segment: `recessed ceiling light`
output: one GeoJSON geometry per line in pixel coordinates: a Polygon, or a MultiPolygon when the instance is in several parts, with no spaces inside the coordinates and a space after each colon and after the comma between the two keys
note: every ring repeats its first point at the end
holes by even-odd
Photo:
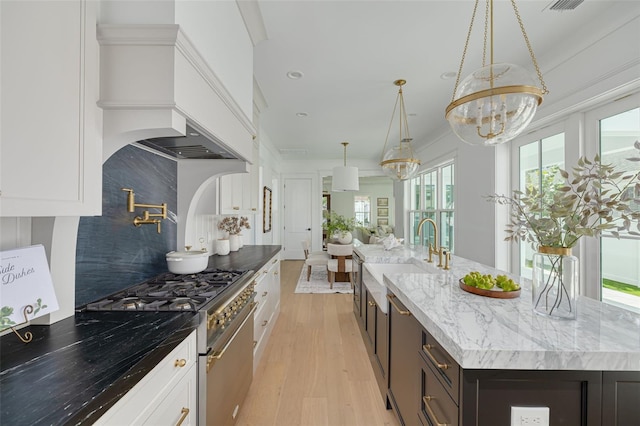
{"type": "Polygon", "coordinates": [[[451,71],[447,72],[445,72],[439,77],[442,79],[449,79],[453,78],[457,76],[457,72],[451,71]]]}
{"type": "Polygon", "coordinates": [[[304,74],[301,71],[293,70],[286,73],[287,77],[291,79],[298,79],[302,78],[304,74]]]}
{"type": "Polygon", "coordinates": [[[299,112],[295,114],[297,115],[295,116],[303,118],[305,117],[308,117],[308,113],[304,112],[299,112]]]}

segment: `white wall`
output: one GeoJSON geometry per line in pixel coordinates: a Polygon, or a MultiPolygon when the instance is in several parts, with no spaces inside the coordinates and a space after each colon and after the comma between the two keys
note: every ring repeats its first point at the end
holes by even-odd
{"type": "Polygon", "coordinates": [[[325,178],[323,181],[323,191],[331,193],[331,209],[337,213],[347,217],[351,217],[355,215],[355,196],[368,196],[371,203],[371,219],[370,226],[377,226],[377,198],[388,198],[388,216],[384,217],[387,219],[390,226],[395,226],[395,204],[393,186],[393,182],[390,178],[382,177],[383,178],[375,177],[371,178],[367,177],[360,177],[359,182],[359,191],[337,192],[331,192],[331,184],[330,179],[325,178]]]}

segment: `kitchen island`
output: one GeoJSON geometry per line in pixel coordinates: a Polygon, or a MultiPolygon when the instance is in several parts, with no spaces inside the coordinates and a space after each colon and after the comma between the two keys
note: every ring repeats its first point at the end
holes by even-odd
{"type": "MultiPolygon", "coordinates": [[[[388,251],[377,245],[363,245],[355,248],[356,253],[366,264],[410,263],[423,268],[426,273],[385,273],[382,281],[369,278],[365,285],[374,305],[388,304],[380,295],[389,295],[391,302],[388,315],[389,339],[389,363],[390,403],[397,410],[394,394],[403,395],[403,390],[393,391],[394,375],[394,317],[396,327],[400,320],[398,313],[409,313],[414,320],[402,346],[411,352],[415,349],[416,376],[422,379],[413,384],[417,388],[404,393],[419,395],[408,406],[405,423],[412,424],[419,419],[447,418],[452,424],[490,424],[482,415],[487,411],[500,412],[516,404],[549,406],[548,398],[557,398],[557,404],[552,406],[552,417],[563,403],[568,413],[574,407],[578,412],[576,418],[589,419],[589,424],[621,424],[625,423],[607,423],[604,419],[639,417],[636,405],[628,404],[617,413],[615,398],[640,401],[640,315],[585,297],[578,297],[578,320],[555,320],[533,314],[530,280],[452,255],[450,270],[445,271],[423,261],[426,256],[422,247],[402,247],[388,251]],[[479,296],[464,291],[459,287],[458,280],[471,271],[478,271],[483,274],[505,274],[522,286],[521,296],[513,299],[498,299],[479,296]],[[441,392],[439,401],[423,400],[429,387],[434,388],[434,382],[443,384],[446,392],[441,392]],[[488,403],[502,394],[503,404],[488,403]],[[553,387],[562,390],[562,395],[552,392],[553,387]],[[536,400],[537,396],[547,393],[548,397],[536,400]],[[529,392],[529,399],[522,397],[529,392]]],[[[491,420],[503,424],[505,416],[491,420]]],[[[361,324],[373,323],[367,317],[361,324]]]]}
{"type": "MultiPolygon", "coordinates": [[[[14,425],[61,424],[92,424],[134,386],[176,347],[196,329],[198,321],[196,312],[87,312],[79,310],[74,316],[48,326],[30,326],[19,332],[32,331],[33,342],[24,345],[13,333],[3,335],[0,341],[0,424],[14,425]]],[[[280,251],[280,246],[247,246],[227,256],[210,256],[209,268],[258,270],[280,251]]]]}

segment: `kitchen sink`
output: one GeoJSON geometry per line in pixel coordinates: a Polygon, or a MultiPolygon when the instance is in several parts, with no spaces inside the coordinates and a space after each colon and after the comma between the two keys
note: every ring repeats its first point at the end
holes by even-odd
{"type": "Polygon", "coordinates": [[[434,264],[424,263],[419,265],[412,263],[392,263],[388,264],[384,263],[365,263],[364,266],[380,285],[384,285],[383,278],[383,274],[405,273],[420,274],[440,274],[446,272],[441,269],[436,267],[434,264]]]}

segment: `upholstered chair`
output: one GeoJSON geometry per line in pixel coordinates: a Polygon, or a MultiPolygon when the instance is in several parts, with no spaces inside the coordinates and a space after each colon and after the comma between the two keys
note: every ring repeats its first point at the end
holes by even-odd
{"type": "Polygon", "coordinates": [[[307,281],[309,281],[313,266],[322,266],[326,269],[328,262],[330,258],[329,254],[323,251],[310,252],[310,244],[308,240],[303,240],[302,244],[305,257],[305,265],[307,268],[307,281]]]}
{"type": "Polygon", "coordinates": [[[353,244],[347,244],[345,245],[328,243],[327,246],[327,252],[332,258],[328,260],[327,268],[329,272],[329,277],[330,287],[332,290],[335,279],[335,272],[344,273],[348,273],[351,279],[352,266],[352,262],[350,258],[352,256],[353,248],[353,244]]]}

